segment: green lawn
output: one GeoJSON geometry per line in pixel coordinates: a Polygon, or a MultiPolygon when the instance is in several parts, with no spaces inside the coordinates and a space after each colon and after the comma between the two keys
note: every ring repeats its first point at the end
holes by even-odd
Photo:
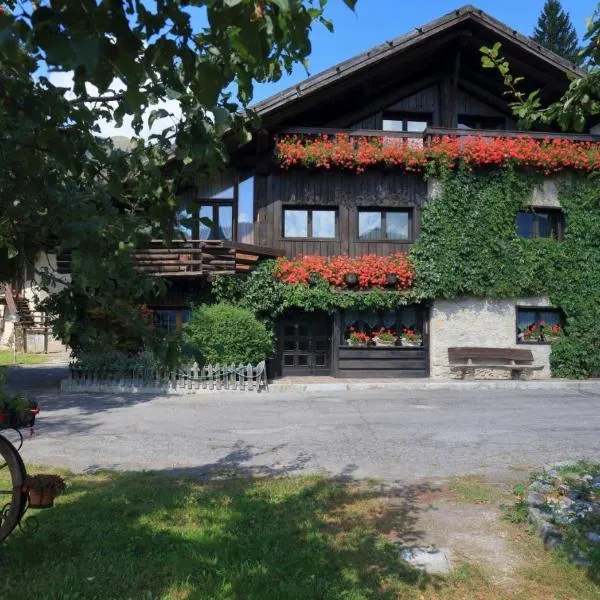
{"type": "Polygon", "coordinates": [[[581,571],[567,565],[556,571],[554,561],[532,536],[527,539],[526,551],[536,566],[524,582],[510,591],[498,586],[476,565],[462,565],[446,578],[430,578],[408,567],[389,540],[389,531],[418,528],[411,508],[391,510],[370,485],[348,485],[317,477],[262,479],[241,479],[206,482],[185,477],[145,473],[131,474],[103,473],[94,475],[67,477],[68,490],[52,510],[34,511],[39,527],[34,533],[14,532],[0,548],[0,598],[37,598],[46,600],[201,599],[296,600],[313,599],[343,600],[390,599],[437,600],[520,598],[596,598],[596,590],[581,571]],[[543,584],[547,572],[552,571],[552,588],[543,584]]]}
{"type": "Polygon", "coordinates": [[[16,357],[16,363],[14,362],[13,353],[11,350],[0,350],[0,366],[17,364],[18,365],[39,364],[47,362],[48,358],[48,354],[28,353],[17,352],[16,357]]]}

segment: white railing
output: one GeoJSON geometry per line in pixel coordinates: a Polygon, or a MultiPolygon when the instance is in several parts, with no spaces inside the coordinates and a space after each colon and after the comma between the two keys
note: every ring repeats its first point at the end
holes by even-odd
{"type": "Polygon", "coordinates": [[[94,370],[74,364],[70,365],[69,378],[61,383],[61,388],[65,391],[112,391],[125,392],[129,391],[148,392],[157,391],[190,394],[205,391],[268,391],[268,386],[265,360],[255,366],[239,364],[223,365],[219,364],[200,366],[196,363],[172,371],[140,367],[130,368],[110,368],[94,370]]]}

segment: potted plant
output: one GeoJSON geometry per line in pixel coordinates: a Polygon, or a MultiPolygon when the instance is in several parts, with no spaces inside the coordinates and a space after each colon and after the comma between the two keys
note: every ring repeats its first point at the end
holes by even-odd
{"type": "Polygon", "coordinates": [[[423,339],[422,335],[409,328],[404,328],[401,334],[401,342],[402,346],[409,347],[421,347],[423,339]]]}
{"type": "Polygon", "coordinates": [[[33,427],[35,422],[35,418],[39,411],[38,405],[35,401],[26,399],[21,394],[8,394],[0,390],[0,429],[9,428],[17,429],[24,428],[33,427]]]}
{"type": "Polygon", "coordinates": [[[394,346],[398,338],[396,334],[388,329],[382,328],[374,335],[373,340],[377,346],[394,346]]]}
{"type": "Polygon", "coordinates": [[[521,341],[528,342],[539,342],[541,338],[540,337],[540,329],[534,324],[527,326],[520,329],[519,338],[521,341]]]}
{"type": "Polygon", "coordinates": [[[541,332],[541,336],[543,340],[549,342],[554,341],[563,335],[563,330],[561,326],[557,324],[553,325],[549,325],[542,321],[540,323],[541,332]]]}
{"type": "Polygon", "coordinates": [[[354,328],[350,328],[349,334],[347,338],[347,344],[351,346],[367,346],[371,339],[369,335],[365,333],[355,331],[354,328]]]}
{"type": "Polygon", "coordinates": [[[63,492],[65,488],[65,483],[61,476],[50,474],[40,474],[38,475],[30,475],[26,477],[23,486],[24,491],[26,491],[29,497],[29,507],[34,508],[48,508],[53,506],[55,497],[63,492]]]}

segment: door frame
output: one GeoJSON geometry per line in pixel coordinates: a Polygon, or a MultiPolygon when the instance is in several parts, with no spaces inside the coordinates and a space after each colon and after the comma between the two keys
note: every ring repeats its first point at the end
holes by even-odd
{"type": "MultiPolygon", "coordinates": [[[[298,369],[297,376],[332,376],[336,367],[334,364],[334,337],[333,333],[335,325],[335,321],[334,316],[324,311],[305,311],[301,309],[291,309],[279,317],[276,325],[277,347],[276,364],[277,362],[276,376],[294,376],[285,372],[286,368],[283,363],[284,359],[284,322],[289,315],[295,313],[310,318],[310,316],[315,314],[322,315],[327,322],[328,332],[327,346],[329,359],[329,368],[311,372],[312,367],[309,365],[306,370],[302,369],[298,369]]],[[[311,349],[309,349],[309,357],[313,354],[311,349]]]]}

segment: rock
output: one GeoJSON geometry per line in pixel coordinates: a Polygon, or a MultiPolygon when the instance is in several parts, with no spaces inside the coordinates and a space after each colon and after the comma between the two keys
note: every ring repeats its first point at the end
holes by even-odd
{"type": "Polygon", "coordinates": [[[584,534],[585,535],[585,539],[591,543],[596,544],[600,544],[600,533],[592,532],[593,531],[589,531],[584,534]]]}
{"type": "Polygon", "coordinates": [[[527,502],[530,506],[537,507],[542,507],[546,505],[547,501],[546,497],[542,494],[538,492],[534,491],[529,491],[527,498],[527,502]]]}
{"type": "Polygon", "coordinates": [[[532,491],[545,494],[550,493],[554,491],[554,487],[549,483],[542,481],[535,481],[529,486],[529,490],[532,491]]]}
{"type": "Polygon", "coordinates": [[[550,515],[546,512],[534,507],[530,507],[528,513],[528,517],[530,522],[540,531],[543,525],[548,523],[548,520],[550,515]]]}
{"type": "Polygon", "coordinates": [[[586,567],[587,567],[591,566],[591,562],[584,557],[580,555],[575,555],[577,556],[571,556],[571,562],[579,566],[586,567]]]}
{"type": "Polygon", "coordinates": [[[542,540],[547,551],[553,549],[562,542],[562,535],[559,529],[555,525],[545,522],[541,524],[539,529],[539,533],[542,540]]]}
{"type": "Polygon", "coordinates": [[[451,567],[449,557],[450,552],[446,549],[431,547],[414,547],[410,548],[402,548],[400,551],[400,556],[413,567],[419,569],[426,571],[427,573],[440,575],[447,574],[451,571],[451,567]]]}

